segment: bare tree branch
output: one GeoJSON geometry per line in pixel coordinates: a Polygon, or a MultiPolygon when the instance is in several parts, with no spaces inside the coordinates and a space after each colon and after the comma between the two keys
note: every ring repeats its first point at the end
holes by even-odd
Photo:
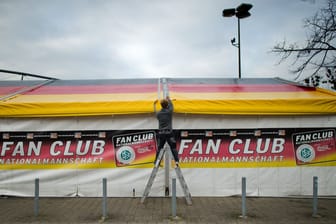
{"type": "Polygon", "coordinates": [[[310,18],[305,19],[303,27],[308,30],[307,40],[304,45],[296,43],[289,43],[285,40],[277,44],[272,48],[271,52],[280,56],[279,64],[292,58],[293,62],[292,65],[297,67],[292,71],[298,79],[302,76],[312,76],[318,74],[321,69],[331,67],[336,67],[336,17],[335,19],[336,11],[336,0],[327,0],[327,4],[326,7],[318,11],[315,15],[310,18]]]}

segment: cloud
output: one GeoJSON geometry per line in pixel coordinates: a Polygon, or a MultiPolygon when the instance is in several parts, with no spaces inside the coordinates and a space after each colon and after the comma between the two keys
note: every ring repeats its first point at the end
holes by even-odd
{"type": "MultiPolygon", "coordinates": [[[[196,0],[174,0],[170,1],[158,0],[139,1],[135,0],[106,1],[102,0],[91,1],[67,0],[50,1],[36,0],[1,0],[0,5],[0,48],[0,68],[18,70],[66,79],[160,77],[164,76],[181,77],[209,76],[220,77],[237,77],[237,48],[230,45],[230,39],[237,35],[237,23],[236,18],[223,18],[221,14],[223,9],[238,6],[241,2],[228,0],[214,0],[210,1],[196,0]]],[[[273,76],[287,71],[274,66],[276,57],[267,53],[277,40],[281,41],[284,36],[293,39],[302,37],[303,32],[299,31],[302,19],[310,12],[316,8],[316,4],[303,1],[250,0],[254,6],[251,11],[252,16],[241,21],[242,70],[245,76],[273,76]]]]}

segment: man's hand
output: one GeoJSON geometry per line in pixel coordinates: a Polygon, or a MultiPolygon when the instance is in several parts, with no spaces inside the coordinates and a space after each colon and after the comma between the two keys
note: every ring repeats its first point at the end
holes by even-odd
{"type": "Polygon", "coordinates": [[[153,104],[154,112],[155,113],[157,113],[156,106],[156,105],[158,101],[158,100],[159,99],[155,100],[153,104]]]}
{"type": "Polygon", "coordinates": [[[172,99],[168,96],[165,98],[169,101],[175,101],[177,99],[172,99]]]}

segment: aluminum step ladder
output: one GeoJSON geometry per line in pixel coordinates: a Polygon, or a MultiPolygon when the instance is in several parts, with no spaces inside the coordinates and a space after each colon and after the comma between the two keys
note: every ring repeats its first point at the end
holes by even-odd
{"type": "MultiPolygon", "coordinates": [[[[143,195],[141,199],[141,203],[144,203],[145,200],[148,196],[156,176],[159,169],[159,165],[162,158],[166,150],[169,150],[170,154],[171,153],[169,148],[164,147],[160,152],[158,156],[157,160],[151,174],[144,191],[143,195]]],[[[181,186],[185,196],[186,202],[188,205],[192,205],[191,195],[186,182],[183,175],[181,170],[179,166],[176,166],[174,170],[175,170],[176,174],[181,186]]]]}

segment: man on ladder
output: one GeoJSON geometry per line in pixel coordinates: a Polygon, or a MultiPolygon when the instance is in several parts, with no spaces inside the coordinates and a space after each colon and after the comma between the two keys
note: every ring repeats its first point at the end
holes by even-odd
{"type": "Polygon", "coordinates": [[[189,191],[188,187],[179,166],[179,162],[178,153],[176,149],[176,142],[174,134],[172,128],[172,123],[173,105],[169,97],[165,97],[167,98],[160,101],[162,109],[157,113],[156,106],[158,99],[154,103],[154,111],[156,115],[159,122],[158,139],[158,146],[154,163],[154,167],[145,188],[143,195],[141,199],[142,204],[148,196],[152,185],[159,169],[159,165],[165,151],[164,146],[166,142],[169,144],[172,153],[175,161],[175,171],[182,187],[188,205],[192,205],[191,195],[189,191]]]}
{"type": "Polygon", "coordinates": [[[172,127],[172,118],[174,107],[170,98],[167,95],[166,99],[162,99],[160,102],[161,106],[162,109],[158,112],[157,113],[156,105],[158,101],[157,99],[154,103],[154,111],[158,120],[159,127],[158,128],[158,146],[154,163],[154,165],[158,165],[162,161],[157,161],[160,153],[160,150],[162,150],[166,142],[167,142],[170,147],[172,153],[175,161],[176,166],[178,166],[179,162],[178,153],[176,149],[176,142],[172,127]]]}

